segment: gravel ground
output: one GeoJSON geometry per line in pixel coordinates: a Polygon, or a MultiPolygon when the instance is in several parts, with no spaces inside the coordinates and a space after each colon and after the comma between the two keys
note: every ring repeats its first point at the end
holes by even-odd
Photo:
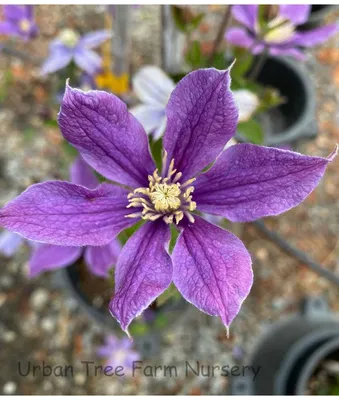
{"type": "MultiPolygon", "coordinates": [[[[179,375],[171,377],[160,374],[156,378],[139,374],[134,379],[101,376],[87,376],[82,361],[91,360],[100,366],[103,362],[95,356],[96,347],[109,331],[103,328],[80,308],[78,303],[64,289],[57,273],[47,273],[31,281],[27,277],[28,248],[24,246],[11,260],[0,258],[1,273],[0,288],[0,393],[10,394],[225,394],[228,381],[217,373],[212,377],[185,375],[185,361],[196,367],[197,361],[201,365],[246,365],[246,360],[261,334],[270,324],[297,309],[299,301],[307,294],[320,294],[325,296],[334,311],[339,311],[339,295],[336,287],[281,251],[257,232],[253,226],[247,225],[240,229],[254,262],[255,284],[239,315],[231,326],[230,339],[226,338],[225,329],[218,319],[204,315],[191,306],[176,315],[176,322],[163,335],[155,356],[144,361],[144,365],[177,365],[179,375]],[[24,368],[27,364],[74,365],[74,376],[41,376],[41,374],[21,376],[18,370],[18,360],[24,368]]],[[[53,178],[67,177],[67,156],[63,155],[59,130],[52,126],[48,128],[41,123],[49,82],[38,77],[38,69],[30,65],[27,74],[23,64],[11,58],[0,56],[0,76],[10,68],[15,76],[15,84],[0,111],[0,204],[4,204],[31,184],[53,178]]],[[[302,205],[279,217],[266,219],[267,224],[328,268],[339,273],[339,253],[338,238],[339,216],[338,198],[339,180],[335,174],[339,165],[338,157],[330,166],[320,185],[302,205]]],[[[327,156],[339,140],[339,34],[323,47],[308,52],[307,67],[316,89],[318,106],[317,111],[319,134],[314,141],[300,144],[299,151],[312,155],[327,156]]],[[[88,6],[39,6],[37,12],[38,23],[41,27],[41,37],[24,48],[37,58],[46,56],[48,41],[60,27],[67,24],[82,28],[86,22],[86,30],[100,28],[103,17],[103,8],[88,6]]],[[[144,63],[160,63],[159,19],[160,12],[158,6],[146,6],[133,10],[133,68],[144,63]]],[[[221,17],[220,8],[211,8],[211,14],[199,31],[207,48],[221,17]]],[[[330,20],[338,20],[339,12],[330,14],[330,20]]]]}

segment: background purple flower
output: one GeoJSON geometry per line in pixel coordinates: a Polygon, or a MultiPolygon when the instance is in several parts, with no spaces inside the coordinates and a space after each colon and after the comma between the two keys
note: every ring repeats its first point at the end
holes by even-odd
{"type": "Polygon", "coordinates": [[[78,33],[70,29],[64,29],[55,40],[51,42],[49,50],[50,52],[48,57],[42,65],[42,74],[48,74],[64,68],[72,61],[81,69],[91,75],[95,74],[100,70],[102,63],[101,57],[90,49],[97,47],[111,37],[111,33],[107,31],[96,31],[88,33],[81,37],[78,33]]]}
{"type": "Polygon", "coordinates": [[[12,257],[18,250],[25,241],[25,239],[19,235],[13,232],[5,231],[4,231],[0,233],[0,253],[5,256],[8,257],[12,257]]]}
{"type": "Polygon", "coordinates": [[[33,5],[4,5],[3,8],[4,20],[0,22],[0,35],[13,36],[19,37],[25,40],[28,40],[36,36],[38,32],[38,28],[34,21],[33,5]]]}
{"type": "Polygon", "coordinates": [[[133,366],[133,362],[136,361],[141,360],[139,353],[133,349],[133,342],[127,338],[120,339],[112,335],[110,335],[105,337],[105,344],[99,347],[97,351],[97,355],[101,358],[106,359],[106,366],[111,366],[113,369],[121,365],[124,369],[123,373],[131,373],[133,366]]]}
{"type": "MultiPolygon", "coordinates": [[[[65,267],[73,263],[83,255],[86,265],[93,274],[100,277],[107,278],[109,269],[116,263],[119,254],[121,250],[121,245],[117,238],[106,245],[102,246],[89,246],[85,247],[67,246],[59,246],[48,244],[35,244],[29,263],[30,271],[30,277],[35,276],[45,271],[65,267]]],[[[92,189],[98,186],[99,182],[87,164],[83,161],[81,157],[78,157],[71,167],[70,173],[72,182],[86,187],[92,189]]]]}
{"type": "Polygon", "coordinates": [[[212,68],[194,71],[182,79],[173,91],[166,108],[167,125],[163,140],[164,152],[163,167],[160,175],[151,156],[146,132],[120,99],[110,93],[99,91],[84,92],[67,86],[59,117],[59,124],[63,135],[80,153],[83,158],[102,175],[119,185],[104,183],[93,189],[61,181],[51,181],[33,185],[0,210],[0,224],[30,239],[52,244],[80,246],[89,245],[106,245],[121,231],[141,220],[146,221],[129,239],[120,253],[115,269],[115,295],[110,304],[110,311],[127,333],[130,322],[144,311],[173,282],[185,299],[207,314],[219,316],[227,328],[238,312],[251,287],[253,279],[250,256],[243,243],[232,233],[208,222],[196,214],[195,210],[221,216],[233,222],[245,222],[271,215],[277,215],[299,205],[317,185],[336,152],[327,158],[306,156],[295,152],[247,144],[238,144],[223,150],[236,131],[238,112],[230,86],[230,71],[220,71],[212,68]],[[180,232],[172,254],[168,253],[172,222],[180,232]],[[213,167],[203,172],[211,163],[213,167]]]}
{"type": "Polygon", "coordinates": [[[226,33],[225,39],[234,45],[247,48],[255,55],[267,50],[270,55],[285,55],[294,57],[298,59],[303,59],[304,55],[299,47],[311,47],[325,42],[329,37],[338,32],[338,24],[333,24],[306,31],[297,32],[297,26],[306,22],[311,9],[311,5],[291,5],[267,6],[268,7],[276,7],[271,18],[266,23],[263,27],[259,18],[259,5],[234,5],[232,8],[232,14],[235,19],[243,25],[243,27],[231,27],[226,33]]]}

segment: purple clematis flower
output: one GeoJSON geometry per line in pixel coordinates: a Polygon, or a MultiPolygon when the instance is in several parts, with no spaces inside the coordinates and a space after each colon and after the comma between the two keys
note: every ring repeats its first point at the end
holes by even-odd
{"type": "MultiPolygon", "coordinates": [[[[130,111],[141,123],[148,134],[151,134],[154,140],[158,140],[163,134],[166,128],[166,107],[171,94],[175,87],[175,83],[172,80],[163,70],[156,66],[149,65],[141,68],[134,76],[132,82],[134,92],[142,103],[130,109],[130,111]]],[[[244,122],[251,118],[253,114],[259,106],[259,100],[257,96],[248,90],[243,89],[233,91],[239,111],[239,122],[244,122]]]]}
{"type": "Polygon", "coordinates": [[[194,71],[181,80],[172,93],[166,108],[167,126],[163,140],[164,154],[162,172],[158,171],[151,156],[146,132],[120,99],[110,93],[99,91],[84,92],[67,86],[58,121],[63,135],[93,168],[119,185],[104,183],[93,189],[67,182],[51,181],[33,185],[0,210],[0,225],[31,239],[53,244],[78,246],[107,244],[121,231],[141,220],[146,221],[129,239],[120,253],[116,266],[115,295],[110,304],[110,311],[127,333],[130,322],[152,303],[173,281],[183,297],[207,314],[219,316],[227,328],[238,312],[251,287],[253,278],[250,255],[241,241],[231,233],[204,220],[196,211],[219,215],[236,222],[250,221],[266,216],[280,214],[299,204],[318,184],[335,152],[328,158],[312,157],[289,151],[247,144],[238,144],[223,150],[236,131],[238,112],[230,86],[230,70],[220,71],[212,68],[194,71]],[[168,252],[171,223],[180,233],[171,256],[168,252]],[[202,171],[215,162],[206,172],[202,171]]]}
{"type": "Polygon", "coordinates": [[[7,231],[3,231],[0,235],[0,254],[4,255],[6,257],[12,257],[19,249],[23,243],[26,240],[19,235],[15,233],[7,231]]]}
{"type": "Polygon", "coordinates": [[[85,34],[82,38],[77,32],[70,29],[64,29],[55,40],[52,41],[50,45],[50,52],[49,56],[42,65],[42,74],[48,74],[64,68],[73,60],[78,67],[86,72],[90,75],[94,75],[100,70],[102,63],[102,58],[90,49],[98,46],[111,37],[111,33],[107,31],[96,31],[85,34]]]}
{"type": "Polygon", "coordinates": [[[106,359],[106,366],[110,366],[113,368],[120,366],[124,368],[124,373],[128,373],[132,371],[133,367],[133,362],[140,360],[141,358],[138,352],[133,349],[133,344],[128,338],[124,338],[120,339],[112,335],[110,335],[105,338],[105,344],[99,347],[97,351],[97,356],[106,359]]]}
{"type": "Polygon", "coordinates": [[[38,33],[38,28],[34,21],[33,5],[3,5],[3,12],[5,19],[0,22],[0,35],[13,36],[22,38],[24,40],[28,40],[34,38],[38,33]]]}
{"type": "MultiPolygon", "coordinates": [[[[113,239],[110,243],[102,246],[87,246],[86,248],[74,246],[61,246],[49,244],[41,244],[35,243],[33,252],[29,262],[30,272],[30,277],[35,276],[45,271],[56,269],[68,266],[72,264],[84,254],[84,260],[90,271],[95,275],[100,277],[107,278],[109,269],[116,263],[121,247],[120,243],[117,239],[113,239]]],[[[81,157],[78,157],[71,167],[70,172],[72,182],[90,189],[97,187],[99,183],[89,166],[83,161],[81,157]]]]}
{"type": "Polygon", "coordinates": [[[299,59],[306,58],[300,48],[307,47],[312,47],[326,41],[329,37],[338,32],[338,24],[333,24],[306,31],[297,31],[296,27],[306,22],[311,10],[311,5],[299,5],[284,5],[270,6],[273,11],[274,15],[266,22],[264,27],[260,26],[259,17],[259,5],[234,5],[232,9],[233,17],[245,27],[231,27],[226,33],[225,39],[234,45],[250,49],[253,54],[258,54],[265,51],[274,56],[286,55],[299,59]]]}

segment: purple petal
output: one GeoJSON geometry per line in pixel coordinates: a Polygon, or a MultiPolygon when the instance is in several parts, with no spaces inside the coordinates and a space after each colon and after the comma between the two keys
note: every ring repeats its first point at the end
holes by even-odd
{"type": "Polygon", "coordinates": [[[36,248],[32,253],[29,263],[30,273],[30,277],[36,276],[45,271],[52,270],[65,267],[73,264],[76,260],[80,258],[82,251],[82,247],[68,246],[60,246],[45,244],[39,244],[36,248]]]}
{"type": "Polygon", "coordinates": [[[296,34],[290,44],[292,46],[311,47],[323,43],[336,33],[339,32],[339,24],[332,24],[317,28],[312,30],[300,32],[296,33],[296,34]]]}
{"type": "Polygon", "coordinates": [[[98,73],[101,68],[102,64],[102,60],[100,56],[93,51],[82,46],[78,45],[75,50],[74,53],[74,60],[78,67],[85,71],[86,72],[90,75],[94,75],[94,74],[98,73]]]}
{"type": "Polygon", "coordinates": [[[119,254],[121,250],[121,246],[120,242],[116,239],[106,245],[102,246],[88,246],[85,251],[85,260],[86,264],[89,268],[92,273],[97,276],[107,278],[108,276],[108,271],[116,264],[119,254]]]}
{"type": "Polygon", "coordinates": [[[3,8],[4,17],[9,20],[15,21],[19,21],[24,18],[27,18],[27,11],[25,7],[27,7],[28,6],[18,5],[4,5],[3,8]]]}
{"type": "Polygon", "coordinates": [[[97,187],[99,183],[98,180],[92,170],[89,166],[82,158],[83,157],[78,156],[71,166],[70,169],[70,174],[71,182],[85,187],[91,189],[93,189],[97,187]]]}
{"type": "Polygon", "coordinates": [[[166,249],[170,238],[170,231],[168,225],[160,221],[154,222],[147,222],[130,238],[124,247],[120,255],[116,266],[115,295],[111,301],[109,306],[111,313],[119,322],[123,330],[127,333],[127,329],[132,320],[139,315],[145,309],[170,285],[172,277],[172,266],[171,259],[166,249]]]}
{"type": "Polygon", "coordinates": [[[174,158],[174,167],[183,174],[183,180],[191,178],[215,159],[235,132],[238,116],[238,110],[232,93],[230,89],[230,72],[212,69],[202,69],[192,72],[182,79],[173,91],[166,109],[167,119],[167,127],[164,137],[164,147],[168,154],[168,163],[174,158]]]}
{"type": "Polygon", "coordinates": [[[12,36],[16,36],[19,35],[19,31],[16,25],[8,21],[5,21],[0,23],[0,35],[12,36]]]}
{"type": "Polygon", "coordinates": [[[289,20],[294,24],[292,25],[299,25],[304,24],[307,20],[311,10],[311,5],[307,4],[300,4],[296,5],[290,4],[286,4],[288,5],[280,5],[279,8],[279,16],[289,20]]]}
{"type": "Polygon", "coordinates": [[[97,47],[107,40],[108,39],[112,37],[112,34],[108,31],[104,30],[100,30],[102,31],[98,31],[90,32],[86,34],[80,39],[79,44],[84,47],[88,48],[88,49],[97,47]]]}
{"type": "Polygon", "coordinates": [[[256,42],[253,36],[250,35],[245,29],[238,27],[235,27],[228,29],[226,33],[225,38],[228,42],[236,46],[247,48],[252,48],[252,47],[256,42]]]}
{"type": "Polygon", "coordinates": [[[51,244],[70,246],[99,245],[107,244],[122,230],[135,223],[136,219],[125,218],[128,192],[124,189],[108,184],[103,184],[92,190],[68,182],[56,181],[50,181],[31,186],[19,196],[0,209],[0,225],[20,234],[29,239],[51,244]]]}
{"type": "Polygon", "coordinates": [[[165,112],[165,108],[158,107],[149,105],[139,105],[129,110],[142,125],[147,133],[150,134],[162,126],[163,128],[163,133],[165,129],[163,125],[164,119],[166,120],[165,112]]]}
{"type": "Polygon", "coordinates": [[[25,241],[24,240],[21,236],[17,234],[12,232],[5,231],[0,234],[0,254],[2,254],[7,257],[12,257],[23,243],[25,241]]]}
{"type": "Polygon", "coordinates": [[[329,158],[307,156],[290,151],[247,144],[239,144],[230,147],[223,153],[209,171],[199,176],[195,184],[194,199],[197,203],[197,208],[201,211],[222,216],[234,222],[242,222],[251,221],[266,216],[279,214],[296,206],[306,198],[318,184],[328,164],[337,152],[332,153],[329,158]]]}
{"type": "Polygon", "coordinates": [[[240,22],[252,31],[254,31],[256,27],[257,21],[258,9],[258,5],[233,5],[232,10],[232,14],[235,19],[239,22],[240,22]]]}
{"type": "Polygon", "coordinates": [[[274,56],[289,56],[301,61],[305,60],[306,58],[305,54],[300,50],[296,48],[291,47],[277,46],[269,46],[269,53],[274,56]]]}
{"type": "Polygon", "coordinates": [[[129,113],[125,104],[115,96],[103,91],[96,91],[84,92],[67,86],[59,115],[59,124],[64,137],[79,150],[84,159],[95,169],[107,178],[133,187],[148,186],[148,175],[154,172],[155,166],[150,154],[147,136],[140,123],[129,113]]]}
{"type": "Polygon", "coordinates": [[[47,74],[52,73],[65,67],[70,63],[73,57],[73,49],[68,48],[60,43],[60,44],[55,43],[50,46],[50,52],[48,57],[43,63],[41,68],[41,72],[43,75],[47,74]]]}
{"type": "Polygon", "coordinates": [[[250,256],[242,242],[231,233],[196,216],[195,223],[184,228],[177,242],[172,255],[173,265],[173,280],[176,286],[185,299],[207,314],[219,316],[224,324],[228,327],[239,311],[242,303],[249,293],[253,280],[250,256]]]}

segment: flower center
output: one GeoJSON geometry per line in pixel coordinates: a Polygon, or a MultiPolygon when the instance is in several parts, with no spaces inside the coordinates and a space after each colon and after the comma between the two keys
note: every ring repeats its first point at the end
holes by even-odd
{"type": "Polygon", "coordinates": [[[30,30],[31,26],[31,22],[27,19],[22,19],[19,24],[19,27],[22,32],[28,32],[30,30]]]}
{"type": "Polygon", "coordinates": [[[76,46],[80,38],[79,34],[73,30],[71,29],[65,29],[61,31],[58,37],[61,42],[66,46],[72,48],[76,46]]]}
{"type": "MultiPolygon", "coordinates": [[[[131,218],[140,217],[146,220],[154,221],[161,217],[168,225],[174,221],[177,224],[186,216],[192,224],[194,221],[194,216],[190,213],[196,209],[196,204],[192,199],[191,193],[194,191],[194,187],[189,185],[196,179],[194,178],[180,184],[182,173],[174,169],[174,158],[168,168],[166,177],[159,176],[157,168],[148,178],[149,182],[149,186],[136,189],[128,195],[129,204],[126,208],[139,208],[138,212],[127,215],[125,216],[131,218]]],[[[162,163],[166,166],[166,152],[162,163]]]]}
{"type": "Polygon", "coordinates": [[[267,26],[269,30],[268,31],[264,36],[265,41],[272,43],[279,43],[289,39],[293,36],[294,32],[294,26],[287,20],[279,16],[278,16],[269,22],[267,26]]]}

